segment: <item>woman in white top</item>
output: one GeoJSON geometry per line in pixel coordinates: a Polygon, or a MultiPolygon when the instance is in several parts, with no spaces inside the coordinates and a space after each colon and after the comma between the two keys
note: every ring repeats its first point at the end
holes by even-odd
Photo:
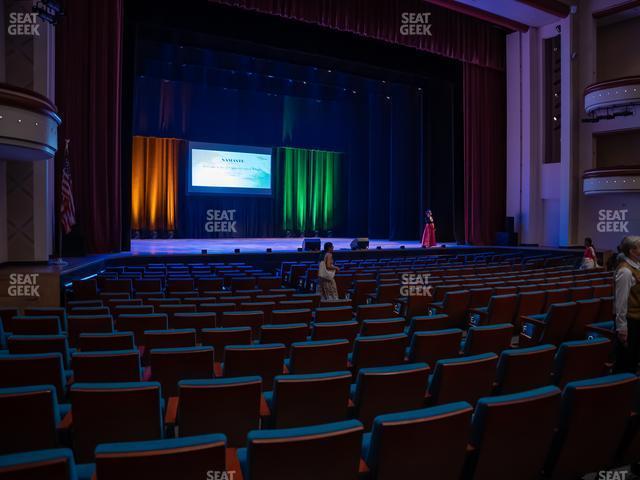
{"type": "Polygon", "coordinates": [[[324,245],[324,251],[319,265],[317,289],[321,296],[321,300],[326,301],[334,301],[339,299],[338,295],[337,286],[334,278],[335,274],[340,269],[333,263],[333,244],[327,241],[324,245]]]}

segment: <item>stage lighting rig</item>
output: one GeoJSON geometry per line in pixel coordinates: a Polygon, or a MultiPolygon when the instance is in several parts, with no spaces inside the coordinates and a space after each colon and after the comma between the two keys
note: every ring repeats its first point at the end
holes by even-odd
{"type": "Polygon", "coordinates": [[[56,26],[60,18],[60,17],[64,16],[64,12],[59,3],[55,0],[39,0],[32,8],[32,12],[36,13],[40,19],[50,24],[56,26]]]}

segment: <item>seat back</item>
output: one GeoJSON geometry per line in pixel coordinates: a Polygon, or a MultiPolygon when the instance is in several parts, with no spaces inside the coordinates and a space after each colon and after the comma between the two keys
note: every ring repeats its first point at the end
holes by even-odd
{"type": "Polygon", "coordinates": [[[304,478],[306,480],[352,480],[358,477],[363,428],[359,421],[353,420],[315,426],[276,430],[255,430],[248,434],[248,448],[239,450],[238,455],[243,466],[244,477],[255,480],[304,478]]]}
{"type": "Polygon", "coordinates": [[[364,336],[379,335],[385,335],[402,333],[404,332],[405,322],[404,318],[400,317],[396,317],[394,318],[368,319],[363,321],[361,327],[360,335],[364,336]]]}
{"type": "Polygon", "coordinates": [[[370,319],[377,319],[393,317],[394,315],[394,305],[391,303],[382,303],[376,304],[359,305],[356,310],[356,318],[359,323],[361,323],[365,320],[370,319]]]}
{"type": "Polygon", "coordinates": [[[608,296],[606,297],[600,297],[600,306],[598,316],[598,322],[602,322],[611,321],[614,316],[614,297],[608,296]]]}
{"type": "Polygon", "coordinates": [[[459,328],[465,325],[466,319],[466,314],[469,307],[470,295],[469,290],[460,290],[456,291],[450,291],[446,293],[443,302],[443,313],[449,316],[452,328],[459,328]]]}
{"type": "Polygon", "coordinates": [[[572,328],[577,312],[577,304],[574,302],[567,302],[551,305],[547,314],[546,320],[546,324],[539,339],[539,343],[549,343],[558,345],[566,340],[572,328]]]}
{"type": "Polygon", "coordinates": [[[551,381],[551,374],[556,346],[548,344],[544,344],[531,347],[505,350],[501,352],[497,367],[495,394],[504,395],[529,390],[549,385],[551,381]]]}
{"type": "Polygon", "coordinates": [[[44,353],[46,354],[14,355],[0,355],[0,388],[5,388],[36,385],[52,385],[56,390],[58,397],[58,401],[61,402],[66,398],[66,383],[62,355],[59,353],[44,353]]]}
{"type": "MultiPolygon", "coordinates": [[[[154,306],[150,305],[116,305],[111,308],[112,313],[115,318],[119,317],[120,315],[131,314],[136,314],[138,315],[155,313],[154,312],[154,306]]],[[[159,306],[155,310],[158,313],[162,313],[159,306]]]]}
{"type": "Polygon", "coordinates": [[[431,366],[435,366],[436,362],[441,359],[454,358],[459,356],[462,336],[462,330],[455,328],[434,331],[430,332],[416,332],[411,338],[408,357],[410,362],[424,362],[431,366]]]}
{"type": "Polygon", "coordinates": [[[593,298],[593,292],[592,287],[588,286],[577,286],[569,288],[569,292],[571,301],[575,301],[576,302],[582,300],[587,300],[593,298]]]}
{"type": "Polygon", "coordinates": [[[250,327],[252,331],[252,338],[258,339],[259,329],[264,323],[264,313],[261,311],[227,311],[222,314],[219,323],[219,327],[250,327]]]}
{"type": "Polygon", "coordinates": [[[546,291],[545,304],[543,308],[543,312],[547,312],[553,304],[561,303],[565,303],[570,301],[569,290],[565,288],[560,289],[551,289],[546,291]]]}
{"type": "Polygon", "coordinates": [[[227,327],[223,328],[203,329],[202,334],[202,345],[211,346],[214,350],[214,356],[215,362],[222,362],[224,358],[224,350],[227,345],[251,345],[251,327],[227,327]]]}
{"type": "Polygon", "coordinates": [[[178,382],[182,380],[193,379],[209,379],[214,377],[214,354],[213,347],[203,346],[201,347],[163,348],[156,348],[151,351],[150,358],[151,371],[153,380],[159,381],[162,386],[162,392],[165,397],[174,396],[178,394],[178,382]]]}
{"type": "Polygon", "coordinates": [[[163,429],[162,414],[160,403],[160,385],[156,382],[134,382],[109,384],[77,383],[72,386],[70,392],[73,416],[73,448],[79,463],[93,462],[95,448],[98,444],[125,441],[152,440],[161,438],[163,429]]]}
{"type": "Polygon", "coordinates": [[[457,328],[447,314],[436,314],[434,315],[421,315],[412,317],[409,324],[409,330],[408,335],[411,336],[416,332],[434,331],[457,328]]]}
{"type": "Polygon", "coordinates": [[[95,451],[96,477],[102,480],[119,480],[125,478],[152,478],[156,480],[170,480],[178,478],[186,480],[200,480],[209,478],[211,472],[226,472],[225,451],[226,440],[224,435],[215,434],[183,438],[156,440],[141,442],[112,443],[99,445],[95,451]]]}
{"type": "Polygon", "coordinates": [[[517,308],[517,300],[518,296],[515,294],[508,294],[506,295],[496,295],[492,296],[488,306],[488,311],[487,324],[491,325],[498,324],[513,323],[517,308]]]}
{"type": "Polygon", "coordinates": [[[303,308],[299,309],[279,309],[273,310],[271,320],[272,324],[304,323],[308,325],[312,320],[312,310],[307,308],[303,308]]]}
{"type": "Polygon", "coordinates": [[[315,323],[328,322],[336,322],[349,321],[353,319],[353,309],[349,306],[341,306],[337,307],[318,307],[315,311],[315,323]]]}
{"type": "Polygon", "coordinates": [[[18,335],[54,335],[61,334],[62,332],[59,316],[14,316],[11,320],[10,324],[11,328],[11,333],[18,335]]]}
{"type": "Polygon", "coordinates": [[[180,436],[188,436],[215,433],[225,433],[229,447],[239,447],[245,445],[248,431],[259,428],[262,382],[260,377],[219,378],[206,380],[183,380],[179,382],[179,401],[177,414],[180,436]]]}
{"type": "Polygon", "coordinates": [[[492,352],[478,355],[451,359],[440,360],[436,363],[433,375],[429,384],[429,401],[431,405],[443,404],[458,401],[466,401],[473,405],[479,398],[490,395],[492,390],[498,356],[492,352]]]}
{"type": "Polygon", "coordinates": [[[429,371],[429,367],[423,363],[416,363],[389,367],[369,368],[362,369],[358,372],[353,400],[355,407],[355,415],[363,424],[366,430],[370,429],[374,419],[378,415],[416,409],[423,407],[426,391],[429,371]]]}
{"type": "Polygon", "coordinates": [[[156,313],[152,314],[144,314],[140,315],[132,314],[128,314],[120,315],[116,320],[115,325],[117,331],[128,331],[133,332],[136,345],[144,345],[144,332],[147,330],[166,330],[168,327],[168,318],[166,314],[162,313],[156,313]]]}
{"type": "Polygon", "coordinates": [[[393,480],[399,478],[414,478],[417,472],[429,472],[429,478],[446,479],[456,479],[460,478],[465,457],[471,416],[473,409],[467,402],[456,402],[445,405],[377,416],[374,421],[370,438],[365,438],[363,454],[373,478],[384,480],[393,480]]]}
{"type": "Polygon", "coordinates": [[[355,373],[361,368],[397,365],[403,363],[405,352],[408,342],[408,337],[404,334],[396,334],[392,335],[384,335],[364,337],[360,336],[355,339],[353,351],[352,362],[355,373]]]}
{"type": "Polygon", "coordinates": [[[612,342],[606,338],[601,337],[588,340],[579,340],[564,342],[559,347],[555,359],[553,373],[553,382],[561,388],[565,387],[567,383],[580,380],[597,377],[605,374],[606,364],[609,358],[612,348],[612,342]]]}
{"type": "Polygon", "coordinates": [[[346,339],[351,346],[354,342],[360,327],[356,320],[351,321],[329,322],[312,324],[312,333],[311,337],[313,341],[340,339],[346,339]]]}
{"type": "Polygon", "coordinates": [[[545,303],[545,291],[527,291],[527,292],[518,293],[517,306],[513,321],[517,331],[520,331],[521,323],[521,317],[524,316],[542,314],[545,303]]]}
{"type": "Polygon", "coordinates": [[[506,324],[495,324],[469,328],[467,336],[464,343],[463,350],[463,355],[474,355],[491,352],[499,354],[503,350],[510,347],[514,328],[510,322],[506,324]]]}
{"type": "Polygon", "coordinates": [[[352,375],[347,371],[338,371],[329,373],[320,373],[297,375],[279,375],[274,378],[273,393],[270,404],[272,413],[270,425],[273,428],[288,428],[342,421],[347,419],[347,411],[352,375]]]}
{"type": "Polygon", "coordinates": [[[144,341],[145,349],[143,359],[145,365],[149,361],[151,350],[159,348],[171,348],[196,347],[196,333],[195,329],[185,328],[184,329],[164,330],[148,330],[144,332],[144,341]]]}
{"type": "Polygon", "coordinates": [[[260,326],[260,343],[282,343],[288,348],[295,342],[303,342],[307,340],[307,336],[309,332],[309,328],[307,324],[301,323],[296,324],[268,325],[260,326]]]}
{"type": "Polygon", "coordinates": [[[67,316],[68,328],[68,336],[70,347],[76,347],[77,345],[79,336],[83,333],[113,333],[113,320],[110,314],[90,315],[74,315],[76,314],[67,316]]]}
{"type": "Polygon", "coordinates": [[[50,449],[30,452],[25,452],[8,455],[0,457],[0,477],[7,480],[47,479],[48,480],[77,480],[73,452],[69,449],[50,449]]]}
{"type": "Polygon", "coordinates": [[[11,335],[8,340],[8,349],[10,354],[28,354],[51,353],[61,353],[65,368],[70,368],[70,362],[69,347],[66,335],[11,335]]]}
{"type": "Polygon", "coordinates": [[[83,333],[79,335],[77,346],[78,350],[83,352],[88,351],[121,350],[130,350],[136,348],[133,333],[131,332],[116,332],[112,333],[83,333]]]}
{"type": "Polygon", "coordinates": [[[0,388],[0,411],[5,412],[2,422],[2,435],[0,435],[0,455],[6,455],[12,453],[56,448],[58,443],[56,429],[57,424],[60,420],[56,391],[54,387],[49,385],[39,385],[9,388],[0,388]]]}
{"type": "Polygon", "coordinates": [[[289,372],[292,374],[306,374],[341,371],[347,368],[350,345],[348,340],[344,339],[338,339],[336,340],[314,341],[295,342],[291,345],[290,354],[289,372]]]}
{"type": "Polygon", "coordinates": [[[284,360],[287,353],[287,349],[284,344],[275,343],[277,344],[267,344],[240,346],[236,345],[226,347],[224,355],[224,377],[230,377],[258,375],[263,379],[263,388],[270,391],[275,376],[283,373],[284,360]]]}
{"type": "Polygon", "coordinates": [[[481,398],[478,402],[473,418],[471,440],[472,451],[465,466],[467,477],[479,480],[492,480],[512,475],[508,472],[526,472],[532,477],[542,470],[547,452],[551,444],[559,406],[561,392],[557,387],[548,386],[515,394],[481,398]]]}
{"type": "Polygon", "coordinates": [[[137,382],[141,380],[141,373],[140,356],[138,350],[125,350],[123,351],[112,351],[78,352],[74,353],[72,357],[72,367],[74,375],[74,382],[87,383],[116,382],[137,382]]]}
{"type": "Polygon", "coordinates": [[[493,288],[470,288],[469,291],[470,293],[469,308],[483,307],[487,306],[493,293],[493,288]]]}
{"type": "Polygon", "coordinates": [[[631,374],[619,374],[572,382],[566,385],[563,392],[558,427],[545,463],[545,473],[553,479],[577,478],[587,473],[606,469],[611,465],[622,438],[631,413],[638,378],[631,374]]]}
{"type": "Polygon", "coordinates": [[[577,300],[577,310],[575,318],[571,328],[568,334],[568,339],[573,340],[581,340],[586,338],[586,326],[597,322],[601,302],[599,298],[593,299],[577,300]]]}

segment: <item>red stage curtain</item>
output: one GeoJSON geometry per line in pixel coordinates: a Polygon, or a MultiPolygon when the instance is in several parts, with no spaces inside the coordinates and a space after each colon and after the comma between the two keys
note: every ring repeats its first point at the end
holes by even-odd
{"type": "Polygon", "coordinates": [[[491,69],[464,63],[463,72],[464,95],[463,104],[464,126],[465,213],[465,237],[467,242],[475,244],[495,244],[495,232],[502,230],[506,208],[506,83],[504,74],[491,69]]]}
{"type": "Polygon", "coordinates": [[[210,0],[210,1],[318,25],[332,29],[344,31],[397,44],[408,46],[465,62],[502,70],[505,68],[505,32],[486,22],[431,4],[422,0],[386,0],[382,1],[362,0],[210,0]],[[411,13],[430,12],[431,35],[401,35],[402,16],[404,12],[411,13]]]}
{"type": "MultiPolygon", "coordinates": [[[[85,239],[87,250],[94,253],[119,251],[121,247],[121,143],[120,139],[122,34],[123,18],[123,0],[94,1],[80,0],[65,0],[63,4],[65,15],[56,29],[56,102],[63,122],[58,132],[61,146],[65,138],[70,138],[70,152],[77,225],[85,239]]],[[[58,171],[62,166],[62,148],[56,158],[58,171]]]]}
{"type": "Polygon", "coordinates": [[[176,230],[176,219],[178,188],[177,176],[179,159],[184,152],[185,142],[179,139],[133,136],[132,163],[132,230],[168,232],[176,230]]]}

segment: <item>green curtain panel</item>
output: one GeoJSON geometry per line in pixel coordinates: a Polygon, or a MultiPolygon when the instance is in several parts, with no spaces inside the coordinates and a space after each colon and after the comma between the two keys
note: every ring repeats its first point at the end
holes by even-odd
{"type": "Polygon", "coordinates": [[[343,153],[335,152],[285,147],[277,147],[276,154],[281,184],[282,210],[282,230],[298,233],[333,230],[340,227],[342,207],[341,202],[341,173],[343,153]]]}

